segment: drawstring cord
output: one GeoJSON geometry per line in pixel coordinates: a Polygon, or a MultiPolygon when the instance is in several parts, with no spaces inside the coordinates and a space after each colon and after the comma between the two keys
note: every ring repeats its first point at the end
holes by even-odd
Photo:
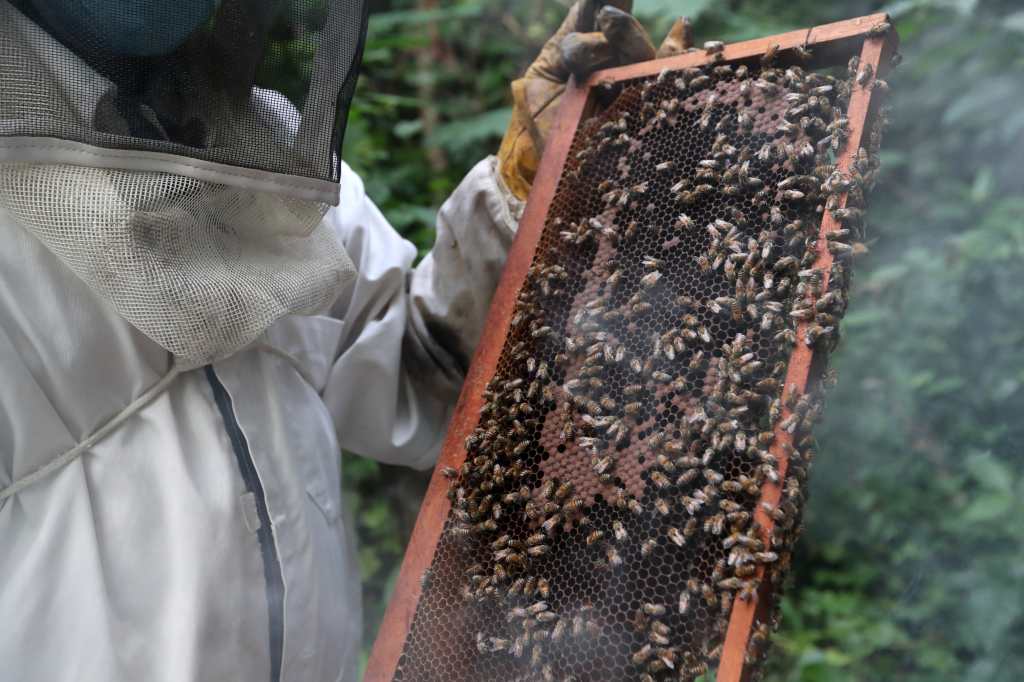
{"type": "Polygon", "coordinates": [[[112,432],[125,421],[162,394],[184,370],[176,363],[170,371],[131,403],[71,449],[32,472],[15,481],[9,486],[0,491],[0,503],[73,462],[112,432]]]}

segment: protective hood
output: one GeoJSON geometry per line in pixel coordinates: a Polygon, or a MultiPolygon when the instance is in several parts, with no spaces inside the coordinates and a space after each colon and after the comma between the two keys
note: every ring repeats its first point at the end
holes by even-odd
{"type": "Polygon", "coordinates": [[[0,209],[37,237],[87,284],[110,301],[124,318],[191,367],[227,356],[257,339],[280,316],[322,312],[354,276],[354,265],[321,218],[338,197],[339,151],[347,107],[355,82],[366,19],[363,3],[350,1],[165,0],[91,1],[0,0],[0,209]],[[288,92],[278,93],[262,87],[271,74],[292,73],[288,92]],[[133,26],[147,39],[126,38],[120,28],[133,26]],[[110,29],[120,7],[124,14],[110,29]]]}
{"type": "Polygon", "coordinates": [[[356,82],[366,23],[365,5],[361,0],[63,0],[0,0],[0,25],[5,34],[0,50],[0,161],[62,161],[99,167],[190,173],[224,184],[270,191],[331,204],[337,203],[338,161],[348,107],[356,82]],[[273,79],[287,81],[288,112],[252,94],[268,87],[273,79]]]}

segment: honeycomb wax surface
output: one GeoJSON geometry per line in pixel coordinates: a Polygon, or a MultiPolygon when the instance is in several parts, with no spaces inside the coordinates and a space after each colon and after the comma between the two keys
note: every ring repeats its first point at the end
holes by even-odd
{"type": "MultiPolygon", "coordinates": [[[[799,527],[804,481],[813,454],[808,435],[821,406],[815,395],[786,397],[792,414],[783,421],[782,398],[787,364],[796,343],[811,345],[820,359],[834,347],[846,303],[847,263],[861,227],[858,205],[877,165],[873,156],[861,151],[849,176],[833,168],[846,134],[845,111],[858,66],[851,63],[849,80],[755,60],[744,66],[709,65],[626,82],[611,105],[578,129],[511,324],[477,429],[467,440],[467,463],[448,473],[451,506],[396,673],[398,680],[692,680],[716,666],[734,601],[752,599],[762,579],[778,583],[785,574],[799,527]],[[844,229],[827,245],[836,258],[827,278],[814,267],[822,216],[846,190],[851,208],[835,211],[844,229]],[[753,520],[766,481],[783,487],[771,533],[753,520]],[[794,438],[784,478],[769,448],[780,428],[794,438]]],[[[750,657],[762,655],[770,616],[759,616],[750,657]]]]}

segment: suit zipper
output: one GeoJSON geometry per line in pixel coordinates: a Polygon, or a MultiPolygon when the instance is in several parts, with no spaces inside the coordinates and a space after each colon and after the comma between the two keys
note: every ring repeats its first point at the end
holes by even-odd
{"type": "Polygon", "coordinates": [[[260,525],[257,535],[261,551],[267,593],[271,673],[270,682],[280,682],[283,651],[284,588],[283,577],[263,486],[256,469],[247,440],[237,420],[231,396],[211,366],[205,366],[205,372],[227,432],[246,490],[254,495],[256,510],[260,525]]]}

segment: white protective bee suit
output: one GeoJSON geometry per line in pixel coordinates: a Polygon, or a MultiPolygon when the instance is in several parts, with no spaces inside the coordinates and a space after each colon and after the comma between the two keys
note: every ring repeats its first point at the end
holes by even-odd
{"type": "MultiPolygon", "coordinates": [[[[328,681],[353,679],[362,616],[352,534],[342,518],[340,450],[419,468],[431,466],[514,233],[519,203],[503,190],[493,157],[476,165],[439,212],[435,249],[416,267],[416,249],[395,232],[365,193],[359,177],[342,163],[339,201],[314,228],[322,245],[336,239],[331,297],[294,304],[234,347],[216,344],[190,352],[167,349],[183,325],[146,326],[174,319],[174,307],[153,316],[140,301],[174,298],[175,285],[120,298],[131,274],[96,262],[120,257],[118,241],[81,260],[76,249],[127,195],[121,184],[154,172],[148,163],[115,158],[85,169],[74,160],[84,147],[44,142],[27,154],[0,148],[0,678],[14,682],[97,681],[328,681]]],[[[0,53],[29,35],[32,46],[45,45],[45,60],[76,60],[5,6],[0,17],[0,53]]],[[[161,245],[148,243],[140,284],[159,279],[161,245]]],[[[254,93],[272,111],[288,108],[271,93],[254,93]]],[[[73,79],[59,82],[71,101],[82,101],[73,79]]],[[[204,184],[224,168],[212,165],[195,170],[204,184]]],[[[150,239],[176,234],[173,219],[150,239]]],[[[10,101],[19,94],[5,83],[0,98],[10,101]]],[[[216,273],[198,272],[196,280],[218,282],[216,273]]],[[[245,235],[227,246],[245,250],[245,235]]]]}

